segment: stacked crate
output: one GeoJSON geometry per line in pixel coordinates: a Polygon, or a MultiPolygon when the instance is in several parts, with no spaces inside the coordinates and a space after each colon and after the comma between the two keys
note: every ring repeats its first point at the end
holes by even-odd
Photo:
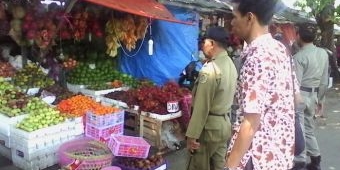
{"type": "Polygon", "coordinates": [[[119,134],[119,135],[123,134],[124,130],[124,114],[125,114],[124,110],[118,110],[120,111],[114,113],[103,115],[97,115],[90,112],[89,111],[86,115],[86,124],[85,133],[87,137],[90,137],[104,142],[107,143],[109,139],[112,134],[119,134]]]}
{"type": "Polygon", "coordinates": [[[32,132],[27,132],[12,126],[10,130],[11,132],[11,151],[13,164],[18,167],[25,170],[37,170],[49,167],[57,163],[57,157],[56,153],[60,145],[65,142],[76,138],[83,135],[84,129],[82,118],[77,118],[75,119],[68,119],[63,123],[56,125],[37,130],[32,132]]]}

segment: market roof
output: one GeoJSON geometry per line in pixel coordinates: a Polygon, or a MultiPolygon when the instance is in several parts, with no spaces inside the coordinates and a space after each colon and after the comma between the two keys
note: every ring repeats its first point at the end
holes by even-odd
{"type": "Polygon", "coordinates": [[[284,10],[275,15],[274,18],[277,21],[285,22],[303,23],[309,23],[316,24],[316,23],[315,19],[309,16],[305,13],[288,7],[286,6],[284,10]]]}
{"type": "Polygon", "coordinates": [[[181,7],[195,10],[201,12],[220,12],[231,13],[231,11],[232,7],[231,7],[230,3],[226,2],[223,0],[157,0],[161,3],[167,5],[177,6],[181,7]]]}
{"type": "Polygon", "coordinates": [[[156,19],[185,24],[191,24],[191,23],[178,20],[173,16],[163,4],[161,4],[154,0],[138,0],[138,2],[135,1],[137,0],[84,0],[92,3],[103,6],[120,11],[126,12],[146,17],[156,19]]]}

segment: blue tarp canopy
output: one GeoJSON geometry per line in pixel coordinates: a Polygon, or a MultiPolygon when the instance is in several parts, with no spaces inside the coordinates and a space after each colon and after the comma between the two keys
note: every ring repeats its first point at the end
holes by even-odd
{"type": "Polygon", "coordinates": [[[137,78],[143,79],[144,78],[148,79],[159,85],[161,85],[171,80],[177,80],[181,72],[190,61],[195,60],[192,55],[197,53],[198,49],[198,41],[197,41],[199,33],[198,22],[198,14],[190,10],[171,6],[167,6],[170,12],[179,20],[189,22],[194,22],[195,24],[191,25],[181,24],[157,20],[152,21],[151,31],[154,44],[154,53],[152,56],[148,55],[148,41],[150,38],[150,30],[143,41],[138,42],[136,50],[127,53],[120,50],[120,68],[122,72],[129,74],[137,78]],[[141,46],[140,50],[138,52],[138,46],[141,46]],[[137,55],[132,55],[137,52],[137,55]]]}

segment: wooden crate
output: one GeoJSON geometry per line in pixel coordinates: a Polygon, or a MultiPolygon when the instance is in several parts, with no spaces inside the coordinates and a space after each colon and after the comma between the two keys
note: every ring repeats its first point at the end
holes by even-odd
{"type": "Polygon", "coordinates": [[[139,121],[140,130],[139,128],[140,136],[144,138],[150,145],[155,147],[160,150],[166,148],[166,147],[162,142],[161,140],[162,124],[163,121],[148,117],[149,116],[140,115],[140,123],[139,121]]]}
{"type": "Polygon", "coordinates": [[[138,134],[139,132],[139,126],[140,120],[139,120],[140,118],[139,117],[140,115],[138,111],[130,109],[124,109],[125,111],[124,129],[125,128],[131,130],[135,133],[138,134]]]}

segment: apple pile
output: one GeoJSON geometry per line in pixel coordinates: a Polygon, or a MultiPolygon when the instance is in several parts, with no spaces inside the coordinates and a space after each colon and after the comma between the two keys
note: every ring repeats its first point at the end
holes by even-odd
{"type": "Polygon", "coordinates": [[[29,99],[27,95],[24,93],[20,92],[16,90],[5,90],[2,94],[0,98],[0,112],[4,114],[9,117],[13,117],[18,116],[24,114],[24,108],[25,108],[27,104],[29,99]]]}
{"type": "Polygon", "coordinates": [[[24,119],[19,123],[16,126],[16,127],[26,131],[29,132],[48,127],[54,125],[56,125],[60,123],[65,121],[65,118],[61,115],[59,111],[51,107],[39,98],[32,98],[27,104],[25,108],[24,107],[25,112],[29,114],[29,116],[24,119]]]}
{"type": "Polygon", "coordinates": [[[10,83],[4,80],[4,78],[0,77],[0,95],[4,94],[6,90],[15,90],[15,87],[10,83]]]}
{"type": "Polygon", "coordinates": [[[12,77],[15,73],[15,69],[7,62],[0,62],[0,77],[12,77]]]}
{"type": "Polygon", "coordinates": [[[13,78],[14,85],[18,86],[22,88],[27,88],[44,87],[49,86],[54,84],[54,80],[48,77],[47,76],[37,65],[33,64],[27,64],[23,69],[17,72],[13,78]]]}

